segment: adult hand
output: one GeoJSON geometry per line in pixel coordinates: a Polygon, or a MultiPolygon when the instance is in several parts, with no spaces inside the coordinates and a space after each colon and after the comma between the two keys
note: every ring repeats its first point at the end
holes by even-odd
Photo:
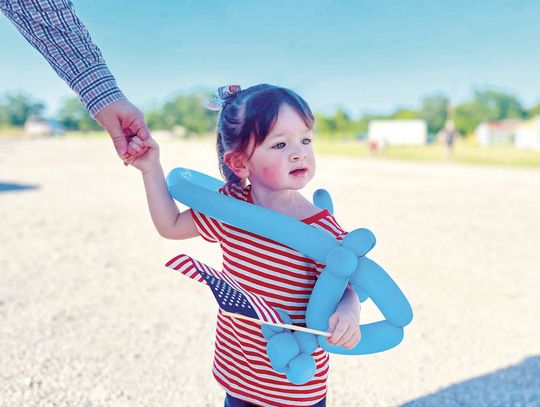
{"type": "Polygon", "coordinates": [[[160,168],[159,157],[159,146],[156,141],[155,142],[151,136],[146,141],[146,148],[142,141],[138,136],[134,136],[129,143],[128,148],[131,148],[136,151],[137,154],[143,154],[129,163],[134,167],[138,169],[143,173],[150,172],[156,168],[160,168]]]}
{"type": "Polygon", "coordinates": [[[96,114],[95,119],[110,135],[118,155],[124,162],[127,165],[131,163],[137,158],[143,155],[147,149],[146,141],[150,136],[149,130],[145,122],[143,115],[140,110],[127,100],[123,99],[106,106],[96,114]],[[129,146],[129,142],[132,136],[138,136],[142,142],[144,148],[135,150],[129,146]]]}

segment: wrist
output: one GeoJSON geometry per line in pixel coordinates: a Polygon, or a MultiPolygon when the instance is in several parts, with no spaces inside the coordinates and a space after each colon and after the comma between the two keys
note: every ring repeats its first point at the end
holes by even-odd
{"type": "Polygon", "coordinates": [[[339,306],[336,308],[336,312],[338,312],[343,316],[345,316],[355,320],[358,324],[360,320],[360,309],[351,309],[351,307],[347,306],[339,306]]]}
{"type": "Polygon", "coordinates": [[[145,176],[150,176],[154,174],[159,174],[163,173],[163,170],[159,161],[152,165],[147,168],[142,168],[141,171],[142,175],[145,176]]]}
{"type": "Polygon", "coordinates": [[[88,68],[77,74],[74,78],[70,80],[69,85],[79,97],[93,118],[105,107],[119,100],[127,99],[117,85],[115,79],[107,67],[104,63],[99,63],[88,68]]]}

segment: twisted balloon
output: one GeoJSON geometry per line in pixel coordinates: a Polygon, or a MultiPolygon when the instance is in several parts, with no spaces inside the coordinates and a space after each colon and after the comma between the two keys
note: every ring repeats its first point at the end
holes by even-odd
{"type": "MultiPolygon", "coordinates": [[[[347,285],[351,285],[361,300],[371,297],[386,319],[373,323],[361,325],[362,340],[351,350],[329,344],[326,337],[267,325],[263,325],[262,333],[268,341],[267,352],[272,366],[277,372],[284,373],[291,382],[299,384],[309,381],[315,372],[315,363],[311,355],[318,345],[329,352],[347,355],[369,354],[387,350],[399,344],[405,335],[403,329],[413,318],[412,308],[399,287],[383,269],[365,255],[375,246],[375,237],[369,230],[361,228],[349,232],[340,243],[326,232],[274,211],[217,193],[223,182],[202,173],[182,168],[176,168],[167,176],[167,183],[170,194],[178,201],[206,215],[288,246],[325,265],[312,291],[306,313],[307,327],[323,331],[328,330],[328,321],[342,297],[347,285]]],[[[325,190],[317,190],[314,195],[314,204],[333,212],[331,198],[325,190]]],[[[280,314],[285,323],[290,323],[290,317],[281,309],[280,314]]]]}

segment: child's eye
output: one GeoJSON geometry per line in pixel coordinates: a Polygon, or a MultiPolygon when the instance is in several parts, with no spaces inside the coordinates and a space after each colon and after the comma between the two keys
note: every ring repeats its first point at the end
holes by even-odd
{"type": "Polygon", "coordinates": [[[273,146],[273,148],[278,149],[283,149],[286,145],[286,143],[282,142],[278,143],[273,146]]]}
{"type": "Polygon", "coordinates": [[[302,141],[302,143],[306,145],[311,143],[312,140],[309,138],[304,138],[302,141]]]}

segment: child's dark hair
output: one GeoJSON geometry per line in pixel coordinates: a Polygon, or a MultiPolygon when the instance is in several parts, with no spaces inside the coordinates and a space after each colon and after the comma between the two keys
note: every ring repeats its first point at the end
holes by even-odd
{"type": "Polygon", "coordinates": [[[219,114],[217,126],[217,149],[220,171],[227,182],[240,183],[241,179],[233,173],[223,160],[224,153],[231,150],[242,153],[246,152],[252,136],[254,140],[254,146],[260,145],[271,131],[277,120],[280,108],[285,105],[295,110],[304,121],[307,127],[313,129],[314,117],[309,105],[294,91],[284,88],[266,84],[260,84],[237,92],[227,97],[219,114]]]}

